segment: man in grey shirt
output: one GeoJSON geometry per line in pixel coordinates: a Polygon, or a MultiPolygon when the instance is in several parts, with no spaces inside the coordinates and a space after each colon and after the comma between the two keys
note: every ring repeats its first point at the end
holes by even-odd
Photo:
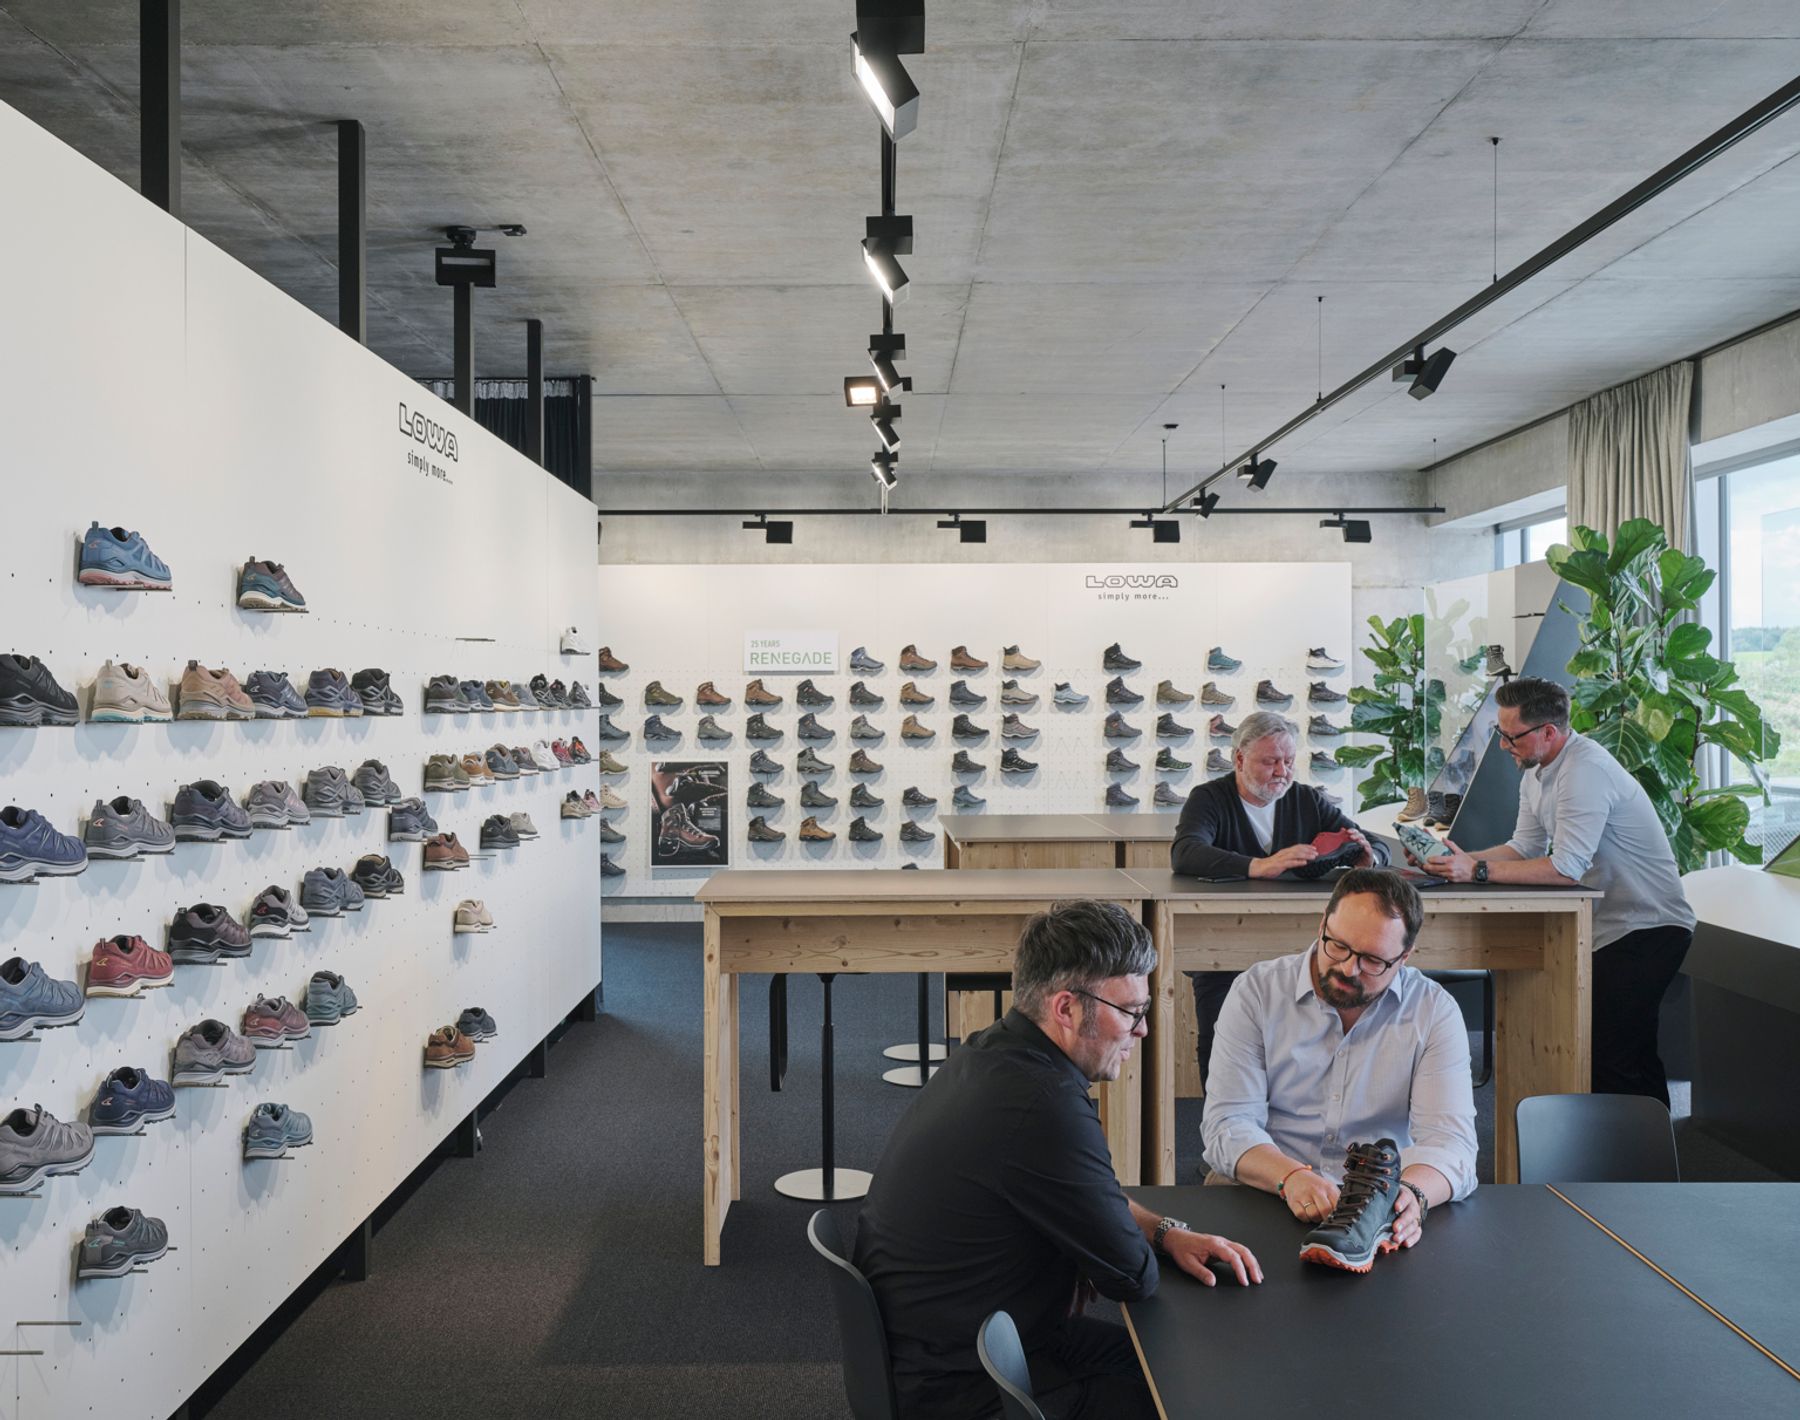
{"type": "Polygon", "coordinates": [[[1667,836],[1645,791],[1603,745],[1570,730],[1568,692],[1556,683],[1522,676],[1497,690],[1500,741],[1523,771],[1516,831],[1506,845],[1470,853],[1458,848],[1421,866],[1450,881],[1585,886],[1603,891],[1593,915],[1592,1022],[1592,1090],[1597,1093],[1642,1094],[1669,1102],[1666,1076],[1657,1046],[1659,1005],[1690,944],[1695,923],[1667,836]]]}

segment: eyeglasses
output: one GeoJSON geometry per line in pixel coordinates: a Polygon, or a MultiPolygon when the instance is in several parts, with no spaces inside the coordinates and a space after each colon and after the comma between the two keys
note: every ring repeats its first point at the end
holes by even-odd
{"type": "Polygon", "coordinates": [[[1074,993],[1108,1006],[1130,1019],[1134,1030],[1147,1018],[1152,1009],[1152,1003],[1147,1003],[1140,1009],[1127,1008],[1081,988],[1071,988],[1074,993]]]}
{"type": "Polygon", "coordinates": [[[1356,951],[1321,929],[1319,941],[1323,944],[1326,956],[1334,962],[1343,963],[1355,958],[1360,972],[1378,978],[1394,968],[1404,960],[1406,953],[1397,958],[1389,959],[1373,954],[1356,951]]]}
{"type": "Polygon", "coordinates": [[[1521,741],[1543,729],[1548,727],[1548,722],[1522,730],[1516,734],[1509,734],[1496,726],[1494,732],[1509,747],[1515,746],[1521,741]]]}

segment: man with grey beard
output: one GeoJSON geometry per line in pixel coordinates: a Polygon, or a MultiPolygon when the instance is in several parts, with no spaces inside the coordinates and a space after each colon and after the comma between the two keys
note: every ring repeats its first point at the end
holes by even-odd
{"type": "MultiPolygon", "coordinates": [[[[1274,712],[1256,711],[1246,716],[1233,736],[1233,771],[1195,787],[1183,809],[1171,850],[1171,868],[1177,874],[1214,880],[1277,877],[1316,859],[1315,836],[1338,829],[1348,833],[1364,850],[1355,867],[1384,866],[1388,860],[1384,847],[1371,843],[1319,788],[1294,782],[1298,732],[1291,722],[1274,712]]],[[[1218,1015],[1237,972],[1193,973],[1199,1034],[1198,1055],[1203,1082],[1208,1069],[1218,1015]]]]}

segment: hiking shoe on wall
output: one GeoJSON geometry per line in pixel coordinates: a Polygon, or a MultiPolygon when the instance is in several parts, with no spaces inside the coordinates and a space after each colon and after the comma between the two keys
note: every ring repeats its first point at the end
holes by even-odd
{"type": "Polygon", "coordinates": [[[1006,714],[1003,719],[1001,731],[1002,738],[1031,738],[1036,736],[1038,731],[1024,722],[1017,714],[1006,714]]]}
{"type": "Polygon", "coordinates": [[[718,691],[711,680],[702,683],[697,689],[695,695],[696,704],[709,709],[727,708],[732,704],[732,699],[718,691]]]}
{"type": "Polygon", "coordinates": [[[134,1269],[164,1256],[168,1248],[168,1232],[164,1223],[135,1209],[115,1206],[88,1224],[79,1251],[77,1269],[77,1278],[123,1277],[134,1269]]]}
{"type": "Polygon", "coordinates": [[[430,1034],[424,1052],[424,1064],[426,1068],[453,1068],[473,1060],[476,1054],[476,1043],[454,1025],[447,1025],[430,1034]]]}
{"type": "Polygon", "coordinates": [[[137,997],[143,990],[169,986],[173,980],[173,962],[167,954],[150,947],[139,937],[121,934],[96,943],[91,953],[84,992],[89,997],[137,997]]]}
{"type": "Polygon", "coordinates": [[[1016,773],[1033,773],[1038,767],[1037,763],[1026,759],[1016,750],[1009,748],[1003,752],[1000,764],[1001,772],[1016,773]]]}
{"type": "MultiPolygon", "coordinates": [[[[476,678],[459,681],[458,688],[472,713],[493,713],[496,708],[492,698],[486,692],[484,683],[476,678]]],[[[383,713],[370,708],[368,698],[365,697],[365,713],[383,713]]],[[[353,677],[353,688],[357,688],[353,677]]]]}
{"type": "Polygon", "coordinates": [[[858,749],[852,754],[848,766],[851,773],[868,774],[879,773],[882,769],[882,765],[870,757],[864,750],[858,749]]]}
{"type": "Polygon", "coordinates": [[[1158,781],[1152,801],[1156,806],[1179,808],[1185,806],[1186,798],[1165,782],[1158,781]]]}
{"type": "MultiPolygon", "coordinates": [[[[781,765],[764,751],[759,749],[752,753],[749,765],[751,772],[761,774],[779,774],[781,770],[781,765]]],[[[609,805],[609,807],[624,807],[621,805],[609,805]]]]}
{"type": "Polygon", "coordinates": [[[550,697],[556,708],[563,709],[569,709],[574,708],[567,688],[559,678],[551,681],[549,688],[550,697]]]}
{"type": "MultiPolygon", "coordinates": [[[[642,731],[644,737],[648,740],[674,741],[680,738],[680,731],[666,724],[659,715],[653,714],[646,717],[642,731]]],[[[533,760],[541,770],[544,766],[533,754],[533,760]]]]}
{"type": "MultiPolygon", "coordinates": [[[[619,795],[608,785],[602,785],[598,798],[593,800],[594,806],[598,808],[611,809],[622,809],[627,807],[627,801],[619,795]]],[[[587,793],[592,797],[592,790],[587,793]]]]}
{"type": "Polygon", "coordinates": [[[697,726],[697,737],[703,741],[720,742],[729,742],[732,737],[732,732],[719,725],[712,715],[704,715],[697,726]]]}
{"type": "Polygon", "coordinates": [[[266,1102],[257,1105],[243,1131],[243,1159],[248,1160],[281,1158],[290,1148],[302,1147],[313,1143],[312,1123],[308,1116],[283,1104],[266,1102]]]}
{"type": "Polygon", "coordinates": [[[777,809],[783,806],[785,801],[783,797],[774,794],[763,784],[759,782],[752,785],[746,795],[746,807],[758,809],[777,809]]]}
{"type": "Polygon", "coordinates": [[[246,927],[251,937],[289,938],[299,921],[291,895],[284,889],[276,885],[270,885],[261,891],[254,900],[245,920],[246,927]]]}
{"type": "MultiPolygon", "coordinates": [[[[483,685],[483,694],[498,712],[519,712],[524,708],[509,682],[501,679],[490,679],[483,685]]],[[[602,697],[599,703],[602,708],[613,708],[623,704],[623,700],[600,687],[602,697]]]]}
{"type": "Polygon", "coordinates": [[[528,813],[520,810],[509,815],[508,821],[515,832],[522,841],[535,839],[540,836],[528,813]]]}
{"type": "Polygon", "coordinates": [[[818,689],[810,678],[802,680],[796,688],[796,701],[798,705],[816,708],[830,708],[834,702],[833,696],[818,689]]]}
{"type": "MultiPolygon", "coordinates": [[[[344,816],[348,798],[349,782],[342,769],[336,766],[324,766],[309,772],[302,790],[303,801],[310,815],[315,818],[340,818],[344,816]]],[[[441,760],[447,768],[448,756],[438,756],[426,765],[425,780],[427,789],[432,787],[432,765],[441,760]]]]}
{"type": "Polygon", "coordinates": [[[985,728],[975,725],[966,714],[958,714],[954,719],[951,731],[953,737],[976,740],[985,738],[989,732],[985,728]]]}
{"type": "Polygon", "coordinates": [[[1108,785],[1105,795],[1105,804],[1110,807],[1129,807],[1137,805],[1140,801],[1138,797],[1132,795],[1116,782],[1108,785]]]}
{"type": "Polygon", "coordinates": [[[952,650],[949,658],[951,669],[958,672],[977,673],[988,668],[988,662],[975,657],[963,646],[959,645],[952,650]]]}
{"type": "Polygon", "coordinates": [[[352,875],[346,874],[343,879],[344,910],[350,912],[363,910],[365,906],[365,894],[352,875]]]}
{"type": "MultiPolygon", "coordinates": [[[[460,683],[454,676],[445,674],[432,678],[427,684],[424,709],[428,713],[468,713],[471,708],[460,683]]],[[[309,689],[309,703],[312,694],[309,689]]]]}
{"type": "MultiPolygon", "coordinates": [[[[644,705],[660,709],[679,709],[683,704],[683,699],[664,689],[658,681],[652,681],[644,690],[644,705]]],[[[537,682],[543,678],[541,676],[533,679],[532,688],[535,694],[539,688],[537,682]]],[[[539,696],[541,704],[543,698],[539,696]]]]}
{"type": "Polygon", "coordinates": [[[218,1020],[208,1019],[184,1032],[174,1046],[171,1084],[203,1083],[229,1075],[250,1073],[255,1067],[256,1047],[218,1020]]]}
{"type": "Polygon", "coordinates": [[[1133,705],[1141,703],[1144,698],[1141,694],[1134,692],[1123,682],[1122,678],[1115,677],[1105,688],[1105,703],[1119,705],[1133,705]]]}
{"type": "Polygon", "coordinates": [[[1341,737],[1347,732],[1345,727],[1338,726],[1331,721],[1328,716],[1321,714],[1310,717],[1309,726],[1309,732],[1313,735],[1319,737],[1341,737]]]}
{"type": "Polygon", "coordinates": [[[1141,731],[1127,723],[1119,712],[1114,712],[1105,719],[1104,735],[1109,738],[1134,738],[1140,735],[1141,731]]]}
{"type": "MultiPolygon", "coordinates": [[[[361,815],[366,809],[366,800],[354,783],[349,783],[346,788],[345,801],[345,816],[361,815]]],[[[459,771],[459,788],[466,788],[468,784],[467,777],[459,771]]]]}
{"type": "Polygon", "coordinates": [[[867,709],[880,709],[885,703],[885,697],[868,689],[862,680],[854,683],[849,693],[848,699],[851,706],[867,709]]]}
{"type": "Polygon", "coordinates": [[[835,832],[820,825],[814,817],[807,817],[803,821],[798,832],[799,839],[808,842],[821,842],[834,840],[836,836],[835,832]]]}
{"type": "Polygon", "coordinates": [[[570,626],[562,633],[560,643],[560,653],[566,655],[586,656],[592,654],[590,641],[576,626],[570,626]]]}
{"type": "Polygon", "coordinates": [[[215,781],[202,780],[182,787],[174,799],[170,820],[175,837],[182,841],[217,841],[222,838],[247,839],[253,831],[249,815],[237,804],[228,791],[215,781]]]}
{"type": "Polygon", "coordinates": [[[885,837],[881,832],[870,827],[864,818],[859,816],[853,820],[847,835],[850,841],[859,842],[879,842],[885,837]]]}
{"type": "Polygon", "coordinates": [[[885,732],[871,724],[866,715],[857,715],[852,722],[850,732],[850,738],[870,741],[880,740],[885,737],[885,732]]]}
{"type": "MultiPolygon", "coordinates": [[[[293,797],[291,787],[284,782],[269,780],[254,785],[244,800],[243,807],[254,829],[273,830],[285,830],[293,824],[288,805],[293,797]]],[[[306,811],[306,821],[310,821],[310,811],[306,811]]]]}
{"type": "Polygon", "coordinates": [[[534,712],[544,708],[539,702],[529,687],[519,682],[513,682],[510,686],[511,695],[521,711],[534,712]]]}
{"type": "Polygon", "coordinates": [[[616,725],[609,714],[601,713],[596,733],[602,741],[616,743],[629,741],[630,733],[616,725]]]}
{"type": "Polygon", "coordinates": [[[1314,706],[1333,706],[1341,704],[1347,700],[1347,696],[1332,689],[1323,680],[1310,683],[1308,697],[1308,704],[1314,706]]]}
{"type": "Polygon", "coordinates": [[[252,939],[249,930],[237,921],[227,909],[220,905],[203,903],[177,911],[168,931],[168,953],[174,963],[211,964],[223,958],[241,958],[250,956],[252,939]]]}
{"type": "MultiPolygon", "coordinates": [[[[96,677],[89,715],[90,723],[149,723],[170,721],[173,713],[166,695],[156,680],[140,667],[107,660],[96,677]]],[[[286,712],[276,691],[275,710],[267,718],[281,718],[286,712]]],[[[5,671],[0,669],[0,704],[6,701],[5,671]]],[[[265,714],[259,704],[256,713],[265,714]]]]}
{"type": "Polygon", "coordinates": [[[1216,748],[1209,751],[1205,767],[1207,772],[1214,775],[1234,772],[1232,760],[1216,748]]]}
{"type": "Polygon", "coordinates": [[[1293,695],[1281,691],[1269,680],[1265,679],[1259,682],[1255,696],[1257,704],[1276,707],[1287,707],[1293,703],[1293,695]]]}
{"type": "MultiPolygon", "coordinates": [[[[393,690],[388,674],[378,668],[365,668],[355,673],[351,680],[351,686],[361,700],[365,716],[398,716],[404,714],[404,705],[398,693],[393,690]]],[[[480,696],[479,709],[491,711],[494,707],[482,691],[479,682],[468,682],[465,687],[472,687],[474,696],[480,696]]]]}
{"type": "Polygon", "coordinates": [[[908,644],[899,655],[898,664],[900,671],[908,673],[924,673],[937,669],[937,662],[918,654],[915,644],[908,644]]]}
{"type": "Polygon", "coordinates": [[[1116,672],[1131,671],[1141,668],[1141,662],[1131,657],[1123,651],[1119,643],[1114,643],[1103,652],[1103,669],[1116,672]]]}
{"type": "Polygon", "coordinates": [[[578,736],[569,739],[567,746],[567,751],[571,761],[575,765],[585,765],[592,762],[593,757],[578,736]]]}
{"type": "Polygon", "coordinates": [[[612,774],[623,774],[627,772],[627,767],[620,762],[609,752],[603,750],[595,759],[596,766],[601,773],[612,774]]]}
{"type": "Polygon", "coordinates": [[[23,883],[37,876],[64,876],[78,874],[87,868],[88,856],[80,840],[57,831],[36,811],[9,805],[0,812],[0,882],[23,883]]]}
{"type": "Polygon", "coordinates": [[[351,877],[362,890],[367,898],[381,899],[404,891],[403,877],[386,856],[372,853],[361,856],[351,871],[351,877]]]}
{"type": "Polygon", "coordinates": [[[903,685],[899,697],[900,703],[904,705],[924,707],[935,704],[935,697],[918,689],[913,681],[908,681],[903,685]]]}
{"type": "Polygon", "coordinates": [[[174,1116],[176,1107],[174,1090],[170,1084],[134,1067],[127,1066],[114,1069],[100,1086],[88,1108],[88,1126],[94,1135],[126,1135],[134,1133],[145,1124],[164,1121],[174,1116]]]}
{"type": "Polygon", "coordinates": [[[802,773],[825,774],[831,772],[833,767],[816,754],[811,748],[806,748],[796,757],[796,769],[802,773]]]}
{"type": "Polygon", "coordinates": [[[809,712],[801,716],[798,722],[796,732],[800,739],[815,741],[828,741],[834,737],[833,731],[819,724],[814,713],[809,712]]]}
{"type": "MultiPolygon", "coordinates": [[[[530,698],[532,708],[547,710],[559,708],[549,680],[544,674],[540,673],[532,677],[526,690],[530,698]]],[[[659,695],[666,695],[658,683],[652,682],[650,687],[646,690],[646,703],[662,704],[662,701],[651,701],[651,691],[655,692],[659,695]]],[[[680,702],[679,697],[668,697],[678,706],[680,702]]]]}
{"type": "Polygon", "coordinates": [[[453,935],[484,934],[493,930],[494,922],[483,902],[471,899],[460,902],[454,910],[453,921],[453,935]]]}
{"type": "Polygon", "coordinates": [[[815,781],[807,780],[798,799],[802,807],[821,809],[834,808],[838,802],[835,796],[824,793],[815,781]]]}
{"type": "Polygon", "coordinates": [[[1385,1138],[1371,1144],[1353,1143],[1348,1147],[1343,1182],[1336,1206],[1328,1218],[1304,1236],[1299,1255],[1300,1260],[1360,1273],[1368,1273],[1378,1252],[1392,1252],[1400,1246],[1393,1239],[1393,1224],[1400,1187],[1401,1160],[1395,1141],[1385,1138]]]}
{"type": "Polygon", "coordinates": [[[1485,645],[1485,674],[1489,677],[1510,677],[1516,674],[1508,664],[1504,646],[1500,643],[1493,643],[1485,645]]]}
{"type": "Polygon", "coordinates": [[[422,871],[454,871],[463,866],[456,850],[456,846],[451,835],[439,834],[425,840],[422,856],[422,871]]]}
{"type": "Polygon", "coordinates": [[[1165,745],[1158,750],[1154,768],[1161,772],[1181,773],[1192,769],[1191,762],[1180,759],[1165,745]]]}
{"type": "Polygon", "coordinates": [[[493,815],[483,822],[480,829],[479,845],[483,851],[518,848],[521,841],[509,818],[503,815],[493,815]]]}
{"type": "Polygon", "coordinates": [[[241,567],[238,583],[237,603],[240,608],[273,612],[305,612],[307,608],[305,599],[295,586],[282,565],[252,558],[241,567]]]}
{"type": "Polygon", "coordinates": [[[1193,732],[1191,728],[1183,725],[1175,720],[1172,714],[1165,712],[1158,719],[1156,729],[1157,735],[1168,738],[1183,738],[1191,736],[1193,732]]]}
{"type": "Polygon", "coordinates": [[[780,730],[768,724],[761,713],[756,713],[749,716],[745,728],[746,737],[753,740],[770,741],[779,740],[783,734],[780,730]]]}
{"type": "MultiPolygon", "coordinates": [[[[256,719],[273,719],[304,718],[308,714],[305,703],[294,690],[285,673],[259,669],[251,673],[243,684],[244,692],[251,702],[256,719]]],[[[97,687],[96,700],[97,705],[99,692],[97,687]]]]}
{"type": "MultiPolygon", "coordinates": [[[[626,841],[626,835],[619,830],[609,821],[602,819],[597,833],[601,844],[615,845],[626,841]]],[[[566,810],[574,804],[579,804],[582,817],[592,817],[596,812],[572,793],[564,805],[566,810]]]]}
{"type": "MultiPolygon", "coordinates": [[[[189,660],[179,684],[175,719],[216,721],[243,718],[256,719],[256,707],[242,691],[228,670],[203,667],[195,660],[189,660]],[[234,704],[233,690],[243,700],[241,705],[234,704]]],[[[0,666],[10,658],[0,657],[0,666]]]]}
{"type": "Polygon", "coordinates": [[[498,1033],[496,1021],[484,1008],[470,1007],[460,1013],[457,1023],[457,1029],[478,1044],[497,1038],[498,1033]]]}
{"type": "Polygon", "coordinates": [[[1165,705],[1184,705],[1192,702],[1195,697],[1188,693],[1177,690],[1168,679],[1158,683],[1155,695],[1157,703],[1165,705]]]}
{"type": "Polygon", "coordinates": [[[953,683],[948,694],[948,700],[951,705],[969,708],[979,708],[987,704],[987,696],[970,689],[964,681],[959,680],[953,683]]]}
{"type": "Polygon", "coordinates": [[[902,824],[899,833],[899,838],[905,842],[927,843],[935,840],[935,834],[931,831],[926,829],[914,821],[908,820],[902,824]]]}
{"type": "Polygon", "coordinates": [[[1427,802],[1425,789],[1416,786],[1408,789],[1405,803],[1397,818],[1399,822],[1410,822],[1423,818],[1427,810],[1427,802]]]}
{"type": "Polygon", "coordinates": [[[747,837],[749,842],[764,842],[771,843],[785,841],[786,832],[771,827],[763,816],[759,815],[750,819],[747,828],[747,837]]]}
{"type": "Polygon", "coordinates": [[[1106,772],[1113,773],[1133,772],[1140,768],[1139,764],[1129,759],[1121,749],[1116,748],[1108,752],[1104,765],[1106,772]]]}
{"type": "Polygon", "coordinates": [[[311,1037],[311,1026],[304,1014],[283,997],[271,999],[259,995],[244,1012],[242,1034],[255,1048],[277,1048],[286,1042],[311,1037]]]}
{"type": "Polygon", "coordinates": [[[83,585],[120,590],[170,591],[172,587],[171,573],[166,563],[152,552],[140,533],[117,527],[107,529],[94,522],[83,539],[77,580],[83,585]]]}
{"type": "MultiPolygon", "coordinates": [[[[496,776],[488,766],[484,755],[478,752],[473,752],[463,756],[456,762],[471,787],[478,785],[490,785],[496,782],[496,776]]],[[[353,780],[353,786],[362,791],[353,780]]],[[[373,800],[379,804],[382,800],[373,800]]]]}
{"type": "Polygon", "coordinates": [[[334,1025],[358,1010],[359,1004],[352,988],[336,973],[322,970],[314,973],[308,983],[305,1015],[313,1025],[334,1025]]]}
{"type": "Polygon", "coordinates": [[[778,707],[783,703],[784,697],[767,689],[762,679],[758,678],[748,682],[743,698],[745,704],[765,709],[778,707]]]}
{"type": "Polygon", "coordinates": [[[402,798],[398,785],[394,783],[385,766],[379,760],[365,760],[351,780],[369,805],[384,806],[398,802],[402,798]]]}
{"type": "Polygon", "coordinates": [[[902,723],[901,735],[904,740],[913,740],[920,741],[929,740],[935,737],[935,731],[921,723],[915,714],[909,714],[902,723]]]}
{"type": "Polygon", "coordinates": [[[1325,648],[1321,647],[1309,648],[1306,669],[1310,672],[1334,672],[1344,670],[1344,663],[1329,655],[1325,648]]]}
{"type": "MultiPolygon", "coordinates": [[[[490,778],[495,781],[518,779],[521,769],[509,749],[497,744],[485,752],[484,764],[490,778]]],[[[431,763],[441,761],[440,779],[449,776],[450,782],[443,787],[454,789],[454,779],[447,756],[434,757],[433,761],[428,763],[426,788],[431,788],[431,763]]]]}
{"type": "Polygon", "coordinates": [[[626,870],[612,861],[610,855],[602,854],[600,870],[602,877],[621,877],[626,875],[626,870]]]}
{"type": "Polygon", "coordinates": [[[77,983],[50,978],[39,963],[27,963],[20,957],[13,957],[0,966],[0,1041],[14,1041],[24,1039],[38,1029],[73,1025],[80,1021],[85,1011],[85,1001],[77,983]]]}
{"type": "MultiPolygon", "coordinates": [[[[361,697],[354,692],[341,672],[330,667],[310,673],[305,699],[310,717],[361,717],[363,713],[361,697]]],[[[186,702],[186,682],[184,678],[182,696],[184,707],[186,702]]],[[[459,708],[466,709],[466,703],[459,708]]]]}
{"type": "Polygon", "coordinates": [[[1009,672],[1029,672],[1040,668],[1041,662],[1023,654],[1018,645],[1004,647],[1002,670],[1009,672]]]}
{"type": "MultiPolygon", "coordinates": [[[[130,859],[145,854],[165,854],[173,851],[176,835],[172,826],[151,814],[139,800],[122,795],[110,801],[96,802],[84,829],[83,842],[88,858],[105,859],[130,859]]],[[[283,811],[281,822],[285,827],[286,815],[283,811]]]]}
{"type": "Polygon", "coordinates": [[[1035,705],[1039,698],[1037,694],[1021,688],[1016,679],[1010,679],[1003,682],[999,699],[1002,704],[1028,708],[1035,705]]]}
{"type": "Polygon", "coordinates": [[[1059,706],[1074,707],[1085,706],[1090,698],[1085,694],[1074,690],[1069,682],[1055,684],[1053,695],[1053,703],[1059,706]]]}
{"type": "Polygon", "coordinates": [[[1209,650],[1207,661],[1207,671],[1217,674],[1232,674],[1240,670],[1243,662],[1226,654],[1221,647],[1215,646],[1209,650]]]}
{"type": "Polygon", "coordinates": [[[1200,699],[1203,706],[1216,707],[1220,709],[1228,708],[1235,703],[1235,697],[1220,690],[1214,681],[1207,681],[1203,687],[1200,699]]]}
{"type": "Polygon", "coordinates": [[[954,791],[952,798],[952,805],[959,809],[970,809],[982,807],[986,803],[986,799],[973,793],[968,787],[959,784],[954,791]]]}
{"type": "Polygon", "coordinates": [[[873,794],[866,784],[859,782],[853,786],[848,798],[849,805],[854,808],[871,809],[883,807],[885,799],[873,794]]]}
{"type": "Polygon", "coordinates": [[[309,915],[338,916],[345,910],[347,895],[345,876],[340,869],[322,867],[309,870],[303,877],[300,896],[301,905],[309,915]]]}
{"type": "Polygon", "coordinates": [[[953,757],[952,764],[953,773],[962,774],[979,774],[984,772],[984,767],[971,759],[966,750],[958,749],[953,757]]]}
{"type": "Polygon", "coordinates": [[[926,794],[915,787],[909,787],[902,794],[902,803],[908,807],[929,807],[935,805],[937,801],[935,797],[926,794]]]}
{"type": "Polygon", "coordinates": [[[870,657],[866,652],[866,648],[859,646],[849,656],[849,668],[851,673],[859,675],[880,675],[885,669],[885,664],[870,657]]]}
{"type": "Polygon", "coordinates": [[[1222,741],[1230,741],[1235,735],[1238,727],[1227,722],[1222,715],[1216,714],[1211,717],[1208,727],[1208,734],[1211,739],[1222,741]]]}
{"type": "MultiPolygon", "coordinates": [[[[575,681],[570,684],[568,691],[568,703],[570,708],[581,709],[593,709],[593,702],[585,688],[581,682],[575,681]]],[[[727,698],[720,697],[721,701],[728,704],[727,698]]]]}
{"type": "Polygon", "coordinates": [[[603,646],[597,654],[597,665],[599,670],[611,673],[621,673],[629,671],[629,666],[612,655],[610,646],[603,646]]]}

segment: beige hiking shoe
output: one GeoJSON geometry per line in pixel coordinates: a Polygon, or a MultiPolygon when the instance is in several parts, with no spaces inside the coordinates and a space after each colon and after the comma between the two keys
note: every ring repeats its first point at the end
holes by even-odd
{"type": "Polygon", "coordinates": [[[1021,652],[1018,645],[1005,647],[1003,657],[1003,670],[1010,672],[1021,672],[1034,671],[1040,667],[1041,662],[1026,656],[1021,652]]]}
{"type": "Polygon", "coordinates": [[[455,907],[453,930],[455,934],[472,934],[485,933],[493,930],[494,922],[484,903],[479,900],[464,900],[455,907]]]}
{"type": "Polygon", "coordinates": [[[1193,695],[1174,688],[1171,681],[1163,680],[1158,685],[1155,696],[1157,703],[1167,705],[1185,705],[1193,701],[1193,695]]]}
{"type": "Polygon", "coordinates": [[[196,660],[189,660],[178,687],[178,710],[174,718],[186,720],[223,720],[237,718],[254,718],[254,708],[239,689],[238,693],[248,714],[233,714],[232,692],[236,687],[236,681],[227,670],[215,670],[201,666],[196,660]]]}
{"type": "Polygon", "coordinates": [[[809,816],[802,823],[798,831],[798,836],[802,841],[817,842],[829,841],[836,838],[835,832],[820,825],[815,817],[809,816]]]}
{"type": "Polygon", "coordinates": [[[920,723],[916,715],[908,715],[903,722],[901,733],[902,739],[915,740],[928,740],[934,738],[936,732],[920,723]]]}
{"type": "Polygon", "coordinates": [[[1408,788],[1405,806],[1397,816],[1397,821],[1410,822],[1420,819],[1426,814],[1428,803],[1425,789],[1418,787],[1408,788]]]}
{"type": "Polygon", "coordinates": [[[928,706],[935,703],[935,697],[919,690],[913,681],[908,681],[902,688],[899,698],[901,704],[906,705],[928,706]]]}
{"type": "Polygon", "coordinates": [[[627,801],[615,792],[610,785],[602,785],[598,801],[601,807],[607,809],[622,809],[627,807],[627,801]]]}
{"type": "Polygon", "coordinates": [[[115,664],[108,659],[95,680],[89,718],[91,722],[132,723],[163,722],[172,719],[171,707],[165,692],[148,673],[141,668],[125,663],[115,664]]]}

